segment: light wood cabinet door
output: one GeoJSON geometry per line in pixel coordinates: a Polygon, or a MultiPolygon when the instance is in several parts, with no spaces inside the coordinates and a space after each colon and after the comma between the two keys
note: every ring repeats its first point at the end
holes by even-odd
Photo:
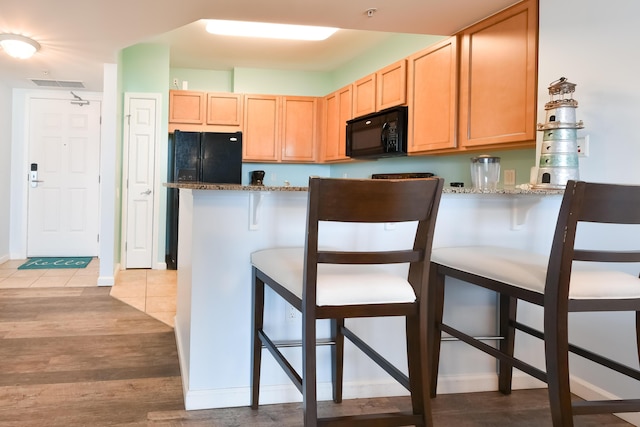
{"type": "Polygon", "coordinates": [[[522,145],[523,142],[535,144],[537,48],[537,1],[529,0],[518,4],[483,21],[463,31],[461,40],[460,105],[459,140],[461,147],[469,147],[491,145],[522,145]]]}
{"type": "Polygon", "coordinates": [[[456,147],[457,100],[458,60],[457,38],[455,36],[410,56],[408,60],[408,81],[409,103],[408,134],[408,149],[409,153],[415,153],[452,148],[456,147]]]}
{"type": "Polygon", "coordinates": [[[376,96],[376,110],[380,111],[388,108],[405,104],[407,97],[407,59],[403,59],[376,72],[376,81],[377,85],[376,96]]]}
{"type": "Polygon", "coordinates": [[[347,160],[346,151],[346,122],[352,118],[352,86],[349,85],[324,97],[324,128],[321,160],[326,162],[335,161],[347,160]]]}
{"type": "Polygon", "coordinates": [[[205,95],[203,92],[176,90],[170,90],[169,95],[169,123],[192,124],[204,124],[205,120],[205,112],[206,108],[205,99],[205,95]]]}
{"type": "Polygon", "coordinates": [[[318,157],[317,153],[318,149],[317,143],[318,139],[318,99],[314,97],[297,97],[287,96],[282,98],[282,129],[281,133],[282,161],[289,162],[315,162],[318,157]]]}
{"type": "Polygon", "coordinates": [[[353,117],[358,117],[375,112],[376,110],[376,74],[374,73],[358,80],[353,83],[353,109],[352,113],[353,117]]]}
{"type": "Polygon", "coordinates": [[[279,138],[280,108],[280,97],[263,95],[245,95],[244,100],[244,123],[243,146],[243,160],[248,161],[257,161],[274,162],[280,160],[280,142],[279,138]]]}
{"type": "Polygon", "coordinates": [[[242,101],[243,97],[241,94],[227,93],[207,93],[207,107],[206,124],[209,125],[234,126],[242,126],[242,101]]]}

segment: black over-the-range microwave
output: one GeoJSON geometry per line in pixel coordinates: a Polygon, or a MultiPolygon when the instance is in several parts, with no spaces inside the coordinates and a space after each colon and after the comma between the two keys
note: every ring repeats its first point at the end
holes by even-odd
{"type": "Polygon", "coordinates": [[[365,158],[369,159],[398,156],[405,156],[407,152],[407,121],[408,107],[400,106],[363,116],[347,121],[346,132],[346,155],[355,158],[365,158]]]}

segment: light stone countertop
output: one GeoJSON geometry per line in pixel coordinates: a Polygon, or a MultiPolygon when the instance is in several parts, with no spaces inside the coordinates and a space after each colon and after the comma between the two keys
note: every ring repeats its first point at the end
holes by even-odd
{"type": "MultiPolygon", "coordinates": [[[[307,191],[309,187],[291,186],[260,186],[252,185],[222,184],[195,182],[182,182],[178,183],[164,183],[164,187],[171,188],[201,190],[238,191],[260,192],[307,191]]],[[[494,190],[481,191],[468,187],[444,187],[443,194],[493,194],[516,195],[562,195],[565,189],[560,189],[532,188],[527,185],[521,185],[511,188],[501,188],[494,190]]]]}

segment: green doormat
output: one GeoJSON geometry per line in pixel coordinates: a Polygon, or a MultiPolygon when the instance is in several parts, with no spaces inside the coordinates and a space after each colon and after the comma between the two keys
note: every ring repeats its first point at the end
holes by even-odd
{"type": "Polygon", "coordinates": [[[91,257],[43,257],[41,258],[30,258],[22,265],[18,267],[19,270],[30,269],[53,269],[76,268],[85,268],[93,258],[91,257]]]}

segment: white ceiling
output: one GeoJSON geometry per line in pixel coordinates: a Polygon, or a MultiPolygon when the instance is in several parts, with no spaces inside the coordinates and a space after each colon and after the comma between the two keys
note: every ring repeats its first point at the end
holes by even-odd
{"type": "Polygon", "coordinates": [[[32,37],[42,45],[41,50],[29,60],[14,60],[0,50],[0,82],[10,87],[38,88],[30,79],[42,79],[82,81],[88,91],[102,91],[103,63],[116,63],[119,50],[143,42],[166,43],[171,46],[171,67],[229,70],[232,66],[326,71],[380,42],[390,32],[442,35],[449,35],[520,0],[245,0],[2,0],[0,16],[0,33],[17,33],[32,37]],[[332,26],[350,30],[339,32],[325,42],[267,42],[257,39],[232,40],[207,34],[200,19],[227,19],[332,26]],[[365,11],[375,7],[378,11],[370,18],[365,11]]]}

